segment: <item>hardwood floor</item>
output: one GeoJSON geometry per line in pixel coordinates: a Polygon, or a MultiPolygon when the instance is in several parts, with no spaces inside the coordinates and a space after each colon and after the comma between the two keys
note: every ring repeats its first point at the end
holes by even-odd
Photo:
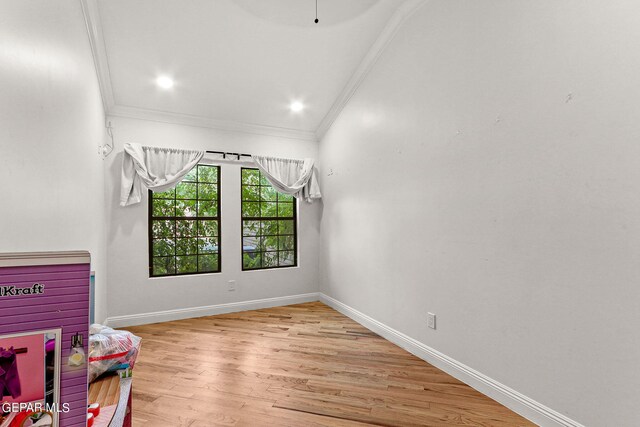
{"type": "Polygon", "coordinates": [[[530,422],[454,378],[382,338],[322,303],[316,302],[296,305],[127,328],[143,338],[142,350],[134,370],[133,412],[134,426],[172,427],[191,426],[355,426],[372,425],[395,426],[441,426],[445,425],[486,426],[533,426],[530,422]]]}

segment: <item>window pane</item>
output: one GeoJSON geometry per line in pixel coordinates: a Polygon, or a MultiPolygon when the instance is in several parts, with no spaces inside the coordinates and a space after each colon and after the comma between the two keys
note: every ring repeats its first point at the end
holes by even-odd
{"type": "Polygon", "coordinates": [[[174,240],[170,239],[159,239],[153,241],[153,256],[171,256],[175,255],[175,244],[174,240]]]}
{"type": "Polygon", "coordinates": [[[173,217],[175,214],[175,200],[168,200],[158,199],[153,201],[153,215],[157,217],[173,217]]]}
{"type": "Polygon", "coordinates": [[[182,182],[196,182],[197,178],[197,170],[198,169],[194,168],[182,179],[182,182]]]}
{"type": "Polygon", "coordinates": [[[277,251],[278,249],[278,237],[276,236],[268,236],[263,238],[263,244],[264,250],[269,251],[277,251]]]}
{"type": "Polygon", "coordinates": [[[278,195],[277,197],[277,192],[273,187],[269,186],[264,186],[260,187],[261,200],[264,201],[277,201],[278,195]]]}
{"type": "Polygon", "coordinates": [[[278,221],[274,220],[264,220],[266,221],[261,221],[262,227],[261,235],[277,235],[278,233],[278,221]]]}
{"type": "Polygon", "coordinates": [[[243,240],[243,251],[246,252],[253,252],[258,251],[260,247],[260,243],[261,239],[258,237],[244,237],[243,240]]]}
{"type": "Polygon", "coordinates": [[[296,205],[292,196],[278,193],[269,183],[258,169],[242,168],[241,184],[242,198],[242,216],[243,236],[242,240],[243,252],[243,270],[275,268],[292,266],[296,265],[295,247],[297,238],[295,225],[296,211],[296,205]],[[265,219],[267,218],[283,218],[281,219],[265,219]],[[255,219],[262,218],[259,222],[255,219]]]}
{"type": "Polygon", "coordinates": [[[198,184],[198,200],[213,200],[217,199],[217,193],[218,189],[217,184],[198,184]]]}
{"type": "Polygon", "coordinates": [[[261,205],[261,216],[264,217],[276,217],[277,215],[277,203],[273,202],[261,202],[260,207],[261,205]]]}
{"type": "Polygon", "coordinates": [[[293,250],[294,248],[294,237],[292,236],[280,236],[278,240],[278,249],[281,250],[293,250]]]}
{"type": "Polygon", "coordinates": [[[287,203],[282,202],[278,203],[278,216],[281,217],[292,217],[293,215],[293,203],[287,203]]]}
{"type": "Polygon", "coordinates": [[[175,215],[179,217],[195,217],[197,213],[196,208],[197,201],[193,200],[177,200],[176,202],[175,215]]]}
{"type": "Polygon", "coordinates": [[[278,193],[278,201],[291,202],[292,202],[294,198],[292,197],[294,196],[282,193],[278,193]]]}
{"type": "Polygon", "coordinates": [[[278,220],[279,226],[278,233],[282,235],[289,235],[294,234],[294,221],[292,220],[280,220],[279,222],[278,220]]]}
{"type": "Polygon", "coordinates": [[[200,255],[198,258],[198,272],[214,272],[219,270],[219,259],[218,255],[200,255]]]}
{"type": "Polygon", "coordinates": [[[277,267],[278,265],[278,252],[267,252],[263,253],[263,267],[277,267]]]}
{"type": "Polygon", "coordinates": [[[213,253],[217,253],[219,250],[218,243],[218,239],[214,237],[205,237],[198,239],[198,250],[199,254],[213,253]]]}
{"type": "Polygon", "coordinates": [[[259,185],[260,179],[259,169],[251,169],[243,168],[242,171],[242,185],[259,185]]]}
{"type": "Polygon", "coordinates": [[[279,266],[293,266],[294,264],[294,252],[290,251],[280,251],[279,254],[279,266]]]}
{"type": "Polygon", "coordinates": [[[198,217],[218,217],[218,210],[217,212],[218,206],[217,201],[198,201],[198,217]]]}
{"type": "Polygon", "coordinates": [[[177,256],[176,259],[176,270],[177,274],[192,273],[197,272],[197,256],[177,256]]]}
{"type": "Polygon", "coordinates": [[[175,274],[175,257],[171,256],[172,257],[153,257],[153,266],[152,275],[158,275],[175,274]]]}
{"type": "Polygon", "coordinates": [[[197,184],[193,183],[186,182],[182,182],[176,186],[176,199],[196,199],[197,195],[197,184]]]}
{"type": "Polygon", "coordinates": [[[197,235],[196,220],[177,220],[176,223],[176,237],[194,237],[197,235]]]}
{"type": "Polygon", "coordinates": [[[242,200],[251,201],[259,201],[260,199],[260,188],[262,187],[256,186],[243,186],[242,189],[242,200]]]}
{"type": "Polygon", "coordinates": [[[198,251],[197,239],[192,238],[185,239],[176,239],[176,255],[196,255],[198,251]]]}
{"type": "Polygon", "coordinates": [[[174,199],[175,197],[175,189],[171,189],[164,192],[153,192],[153,198],[156,199],[174,199]]]}
{"type": "Polygon", "coordinates": [[[242,216],[245,217],[259,217],[260,215],[260,203],[254,202],[246,202],[242,203],[242,216]]]}
{"type": "Polygon", "coordinates": [[[256,221],[244,220],[243,223],[243,236],[255,236],[259,234],[260,234],[260,221],[256,221]]]}
{"type": "Polygon", "coordinates": [[[261,253],[257,252],[244,252],[243,255],[243,269],[250,269],[261,268],[261,253]]]}
{"type": "Polygon", "coordinates": [[[218,220],[199,220],[198,223],[198,236],[218,236],[218,220]]]}
{"type": "Polygon", "coordinates": [[[207,166],[203,165],[198,165],[198,182],[205,183],[218,183],[218,168],[216,167],[207,166]]]}
{"type": "Polygon", "coordinates": [[[152,227],[152,234],[153,238],[173,238],[175,234],[175,221],[171,220],[154,220],[152,227]]]}
{"type": "MultiPolygon", "coordinates": [[[[149,244],[151,248],[150,269],[150,276],[185,274],[192,274],[200,272],[220,272],[219,211],[219,196],[218,192],[219,166],[199,165],[183,178],[176,188],[162,193],[150,193],[149,201],[150,205],[149,218],[151,229],[149,244]],[[198,217],[211,219],[197,220],[198,217]]],[[[255,179],[259,182],[259,176],[255,179]]]]}

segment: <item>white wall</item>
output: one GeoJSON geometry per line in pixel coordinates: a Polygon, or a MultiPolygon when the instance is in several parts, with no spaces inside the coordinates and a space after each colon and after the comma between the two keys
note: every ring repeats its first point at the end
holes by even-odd
{"type": "Polygon", "coordinates": [[[0,0],[0,184],[0,252],[29,251],[90,250],[92,257],[92,267],[96,272],[98,300],[95,313],[99,320],[106,315],[104,252],[104,205],[103,164],[98,152],[98,146],[104,143],[104,117],[98,85],[80,3],[76,0],[22,0],[18,1],[0,0]]]}
{"type": "Polygon", "coordinates": [[[640,5],[634,1],[433,0],[424,7],[402,28],[321,143],[320,152],[324,198],[321,246],[321,291],[587,426],[639,426],[640,368],[640,309],[640,73],[640,5]],[[437,331],[426,327],[426,311],[437,313],[437,331]]]}
{"type": "Polygon", "coordinates": [[[109,317],[125,316],[177,309],[182,309],[318,292],[318,260],[320,203],[299,202],[299,252],[298,267],[258,271],[241,271],[240,165],[227,163],[221,164],[222,272],[218,273],[175,277],[149,278],[148,261],[148,207],[146,194],[141,204],[121,208],[118,204],[123,144],[127,142],[163,147],[174,147],[237,152],[299,158],[308,157],[317,158],[317,144],[313,142],[230,132],[134,119],[112,118],[116,143],[115,154],[109,158],[106,175],[108,214],[109,317]],[[236,291],[228,291],[227,280],[236,280],[236,291]]]}

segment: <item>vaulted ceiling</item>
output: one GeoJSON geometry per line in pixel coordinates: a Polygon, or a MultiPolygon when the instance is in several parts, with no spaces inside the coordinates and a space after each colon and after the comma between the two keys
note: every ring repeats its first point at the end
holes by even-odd
{"type": "Polygon", "coordinates": [[[318,0],[318,24],[314,24],[316,0],[83,0],[102,91],[108,114],[314,140],[326,130],[404,18],[420,4],[421,0],[318,0]],[[169,76],[176,82],[170,90],[159,89],[155,81],[161,75],[169,76]],[[293,101],[303,102],[305,108],[296,114],[288,108],[293,101]]]}

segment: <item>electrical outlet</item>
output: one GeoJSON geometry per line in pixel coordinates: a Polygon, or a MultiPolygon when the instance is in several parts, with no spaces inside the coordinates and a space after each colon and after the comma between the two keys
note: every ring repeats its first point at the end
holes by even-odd
{"type": "Polygon", "coordinates": [[[228,283],[228,291],[235,291],[236,289],[236,281],[234,280],[229,280],[228,283]]]}
{"type": "Polygon", "coordinates": [[[428,327],[432,329],[436,329],[436,315],[432,313],[428,312],[427,315],[427,323],[428,327]]]}

